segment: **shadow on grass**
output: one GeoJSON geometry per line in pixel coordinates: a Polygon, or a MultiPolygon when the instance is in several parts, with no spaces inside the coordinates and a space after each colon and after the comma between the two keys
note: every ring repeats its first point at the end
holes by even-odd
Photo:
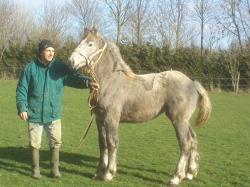
{"type": "MultiPolygon", "coordinates": [[[[31,169],[31,150],[30,148],[20,147],[0,147],[0,169],[5,170],[10,172],[14,172],[18,173],[22,175],[30,175],[31,169]]],[[[97,163],[99,158],[82,154],[60,151],[60,162],[63,163],[72,164],[76,166],[82,166],[86,168],[96,168],[97,163]]],[[[40,150],[40,167],[43,168],[48,169],[49,167],[49,154],[50,156],[49,150],[40,150]]],[[[65,167],[61,166],[60,169],[63,173],[75,174],[83,176],[90,178],[94,175],[89,173],[84,173],[80,171],[76,170],[74,166],[70,167],[65,167]]]]}
{"type": "Polygon", "coordinates": [[[139,167],[132,166],[120,165],[118,167],[120,168],[118,172],[125,175],[130,175],[135,177],[140,178],[151,183],[157,183],[162,185],[166,185],[167,183],[167,179],[170,178],[171,175],[169,173],[160,171],[153,169],[147,169],[144,167],[137,166],[139,167]],[[159,174],[167,176],[165,177],[166,181],[160,180],[162,179],[157,179],[157,177],[159,174]],[[144,173],[148,173],[155,174],[155,178],[153,177],[149,177],[144,175],[144,173]]]}
{"type": "MultiPolygon", "coordinates": [[[[24,147],[0,147],[0,169],[8,172],[12,172],[27,176],[30,176],[31,172],[31,149],[24,147]]],[[[75,153],[60,151],[60,161],[61,165],[60,168],[61,172],[65,174],[76,175],[82,176],[88,178],[92,178],[94,173],[85,171],[93,171],[97,166],[98,158],[92,156],[75,153]],[[81,171],[80,167],[84,167],[85,169],[81,171]]],[[[150,177],[143,175],[144,172],[155,173],[155,175],[159,174],[163,174],[169,176],[168,172],[157,171],[153,169],[147,169],[143,167],[135,167],[124,165],[118,165],[121,169],[117,172],[123,175],[134,176],[134,177],[142,179],[151,183],[157,183],[163,185],[167,184],[156,177],[150,177]],[[142,172],[142,174],[133,172],[137,170],[142,172]]],[[[47,170],[46,174],[42,173],[42,175],[49,176],[49,154],[50,156],[49,150],[40,150],[40,166],[42,170],[45,169],[47,170]]]]}
{"type": "Polygon", "coordinates": [[[119,166],[122,168],[128,169],[130,170],[134,170],[143,171],[151,173],[160,174],[168,176],[170,176],[170,174],[166,172],[157,170],[155,169],[145,169],[145,167],[141,166],[136,166],[138,167],[134,166],[128,166],[120,164],[119,166]]]}

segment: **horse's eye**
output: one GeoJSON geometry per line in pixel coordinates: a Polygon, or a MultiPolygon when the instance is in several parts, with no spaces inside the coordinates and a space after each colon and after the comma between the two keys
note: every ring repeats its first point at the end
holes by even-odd
{"type": "Polygon", "coordinates": [[[93,46],[93,43],[89,43],[88,46],[91,47],[93,46]]]}

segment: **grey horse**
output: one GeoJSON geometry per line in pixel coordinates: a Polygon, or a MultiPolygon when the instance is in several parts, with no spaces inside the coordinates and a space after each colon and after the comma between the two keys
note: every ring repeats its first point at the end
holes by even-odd
{"type": "Polygon", "coordinates": [[[117,171],[118,128],[120,122],[144,122],[155,118],[164,112],[171,121],[174,127],[180,148],[180,156],[175,173],[168,182],[172,185],[179,185],[184,178],[191,180],[197,175],[198,169],[197,137],[190,124],[190,119],[198,104],[199,110],[196,121],[197,127],[207,122],[212,110],[211,104],[207,93],[200,83],[192,80],[182,73],[178,71],[165,71],[165,72],[140,75],[135,74],[124,61],[116,44],[105,40],[97,30],[94,28],[90,30],[85,28],[84,38],[76,48],[68,60],[68,64],[72,69],[77,70],[84,68],[91,68],[100,86],[96,106],[93,111],[95,115],[99,138],[100,157],[98,167],[94,179],[111,181],[117,171]]]}

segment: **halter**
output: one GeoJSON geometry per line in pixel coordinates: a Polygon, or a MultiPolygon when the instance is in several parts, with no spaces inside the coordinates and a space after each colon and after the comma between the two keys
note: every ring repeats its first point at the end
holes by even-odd
{"type": "Polygon", "coordinates": [[[103,47],[103,48],[98,50],[88,57],[86,54],[82,53],[79,49],[76,49],[73,51],[79,54],[85,58],[87,63],[87,66],[95,66],[97,64],[101,57],[103,53],[107,46],[107,45],[106,41],[103,47]],[[98,53],[101,53],[96,61],[93,61],[93,59],[96,55],[100,54],[98,53]]]}

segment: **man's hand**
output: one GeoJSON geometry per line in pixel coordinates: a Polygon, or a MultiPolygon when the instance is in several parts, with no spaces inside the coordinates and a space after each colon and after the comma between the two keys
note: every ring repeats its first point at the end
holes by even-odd
{"type": "Polygon", "coordinates": [[[28,113],[26,112],[21,112],[19,115],[20,118],[25,121],[28,119],[28,113]]]}
{"type": "Polygon", "coordinates": [[[92,80],[89,84],[90,89],[93,90],[98,90],[99,88],[99,84],[93,81],[92,80]]]}

